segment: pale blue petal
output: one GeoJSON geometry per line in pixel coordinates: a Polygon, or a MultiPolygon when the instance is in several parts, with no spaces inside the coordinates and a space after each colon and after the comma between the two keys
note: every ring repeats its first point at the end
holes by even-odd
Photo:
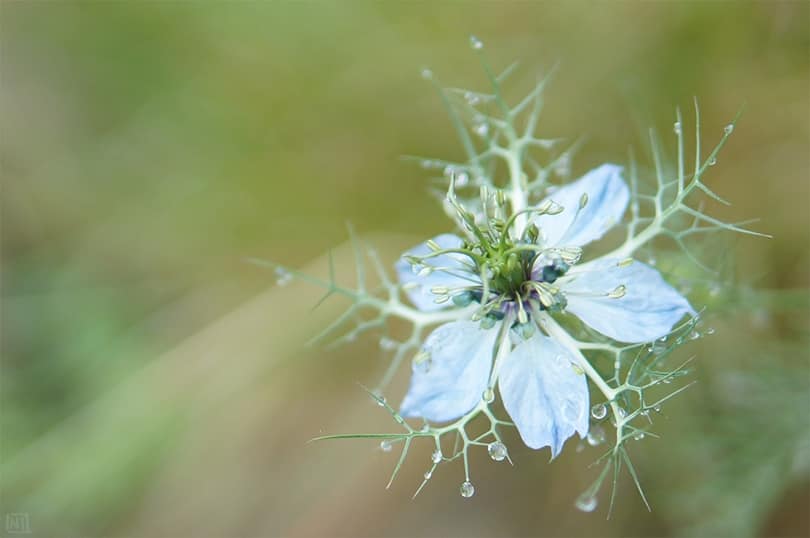
{"type": "Polygon", "coordinates": [[[586,378],[582,371],[574,366],[574,360],[567,350],[554,340],[538,332],[531,338],[521,343],[504,359],[499,376],[499,388],[505,408],[515,424],[525,444],[534,450],[547,446],[551,448],[552,458],[558,454],[566,440],[576,432],[583,438],[587,435],[589,424],[589,396],[586,378]]]}
{"type": "Polygon", "coordinates": [[[637,261],[622,267],[617,259],[599,259],[579,266],[558,282],[568,301],[567,309],[592,328],[609,337],[622,342],[634,343],[649,342],[666,335],[685,314],[695,314],[687,299],[665,281],[657,270],[637,261]],[[606,296],[620,286],[625,286],[624,296],[619,297],[606,296]]]}
{"type": "Polygon", "coordinates": [[[480,401],[488,383],[495,342],[498,332],[497,328],[486,330],[480,328],[480,324],[469,321],[456,321],[440,326],[429,335],[422,349],[429,355],[426,360],[414,364],[410,387],[401,405],[401,416],[409,418],[421,417],[429,421],[444,422],[459,418],[469,411],[480,401]]]}
{"type": "Polygon", "coordinates": [[[629,190],[622,176],[622,167],[612,164],[605,164],[590,171],[573,183],[556,189],[546,197],[564,208],[561,213],[554,215],[540,215],[532,221],[538,225],[543,233],[545,246],[579,247],[602,237],[613,225],[620,222],[629,201],[629,190]],[[583,208],[579,209],[583,194],[587,194],[587,203],[583,208]]]}
{"type": "MultiPolygon", "coordinates": [[[[399,259],[395,265],[399,281],[414,306],[423,311],[436,311],[452,305],[452,302],[437,304],[435,300],[437,296],[430,292],[432,288],[439,286],[454,288],[480,284],[480,278],[470,271],[471,262],[468,257],[460,254],[447,254],[426,259],[423,265],[429,265],[438,269],[427,275],[421,276],[414,272],[410,263],[403,258],[399,259]]],[[[461,238],[452,234],[442,234],[431,239],[444,249],[452,249],[461,247],[463,242],[461,238]]],[[[407,251],[402,255],[424,256],[433,252],[426,243],[422,243],[407,251]]]]}

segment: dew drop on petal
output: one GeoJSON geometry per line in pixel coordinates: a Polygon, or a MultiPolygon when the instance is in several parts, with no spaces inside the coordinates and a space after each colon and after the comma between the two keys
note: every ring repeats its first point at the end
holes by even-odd
{"type": "Polygon", "coordinates": [[[441,450],[437,450],[432,453],[431,457],[431,461],[435,464],[437,464],[441,462],[443,457],[441,450]]]}
{"type": "Polygon", "coordinates": [[[460,488],[460,492],[461,496],[465,498],[469,498],[473,496],[475,492],[475,489],[472,483],[468,481],[466,481],[461,484],[460,488]]]}
{"type": "Polygon", "coordinates": [[[470,44],[471,48],[475,50],[479,50],[483,48],[483,43],[480,39],[473,35],[474,36],[470,36],[470,44]]]}
{"type": "Polygon", "coordinates": [[[380,449],[384,452],[391,452],[392,448],[392,443],[388,440],[384,440],[380,442],[380,449]]]}
{"type": "Polygon", "coordinates": [[[489,455],[493,460],[498,462],[502,461],[506,458],[507,454],[507,447],[502,443],[498,441],[489,444],[487,448],[489,455]]]}
{"type": "Polygon", "coordinates": [[[595,420],[601,420],[605,418],[607,414],[607,406],[603,403],[594,405],[591,409],[591,415],[595,420]]]}
{"type": "Polygon", "coordinates": [[[575,504],[576,508],[584,512],[591,512],[595,510],[598,504],[598,502],[595,496],[590,494],[584,494],[578,498],[575,504]]]}

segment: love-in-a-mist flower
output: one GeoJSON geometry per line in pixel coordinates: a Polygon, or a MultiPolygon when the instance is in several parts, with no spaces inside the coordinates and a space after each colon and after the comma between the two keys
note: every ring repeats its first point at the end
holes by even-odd
{"type": "Polygon", "coordinates": [[[431,312],[449,308],[458,309],[459,319],[441,325],[430,334],[414,361],[410,387],[401,405],[401,416],[436,422],[451,421],[494,399],[496,387],[525,444],[534,449],[550,446],[553,458],[559,453],[565,441],[575,433],[584,438],[589,430],[589,392],[585,373],[593,368],[577,351],[573,338],[559,322],[573,315],[590,328],[614,340],[627,343],[650,342],[669,333],[673,326],[687,314],[695,314],[688,301],[663,279],[658,271],[637,260],[606,255],[583,262],[583,247],[600,238],[623,217],[631,195],[618,165],[604,164],[572,183],[552,190],[540,204],[514,212],[507,218],[488,217],[483,225],[455,199],[452,184],[448,200],[466,237],[442,234],[406,252],[396,265],[400,282],[412,303],[421,310],[431,312]]]}

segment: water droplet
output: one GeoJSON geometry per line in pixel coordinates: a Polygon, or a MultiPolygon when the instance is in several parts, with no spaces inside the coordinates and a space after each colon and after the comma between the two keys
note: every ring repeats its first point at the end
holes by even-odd
{"type": "Polygon", "coordinates": [[[392,448],[392,443],[388,440],[384,440],[380,442],[380,449],[384,452],[391,452],[392,448]]]}
{"type": "Polygon", "coordinates": [[[681,123],[679,122],[675,122],[673,126],[673,131],[674,129],[675,134],[680,135],[682,131],[681,123]]]}
{"type": "Polygon", "coordinates": [[[707,335],[711,335],[715,334],[716,330],[714,328],[710,327],[706,329],[705,334],[707,335]]]}
{"type": "Polygon", "coordinates": [[[424,473],[424,478],[425,480],[429,480],[432,476],[432,472],[430,471],[428,471],[424,473]]]}
{"type": "Polygon", "coordinates": [[[443,456],[441,451],[437,449],[433,452],[431,456],[431,461],[435,464],[439,464],[442,460],[443,456]]]}
{"type": "Polygon", "coordinates": [[[477,135],[483,138],[487,136],[489,132],[489,125],[485,122],[481,122],[473,125],[473,132],[477,135]]]}
{"type": "Polygon", "coordinates": [[[595,496],[587,492],[578,498],[575,504],[576,508],[584,512],[591,512],[595,510],[598,504],[598,502],[595,496]]]}
{"type": "Polygon", "coordinates": [[[636,433],[633,438],[637,441],[643,440],[645,437],[645,433],[640,431],[636,433]]]}
{"type": "Polygon", "coordinates": [[[423,68],[421,71],[421,75],[423,79],[427,80],[431,80],[433,77],[433,72],[428,68],[423,68]]]}
{"type": "Polygon", "coordinates": [[[603,403],[594,405],[591,409],[591,415],[595,420],[601,420],[605,418],[607,414],[607,406],[603,403]]]}
{"type": "Polygon", "coordinates": [[[458,172],[455,176],[455,185],[458,187],[463,187],[469,185],[469,175],[465,172],[458,172]]]}
{"type": "Polygon", "coordinates": [[[690,335],[690,337],[688,337],[692,340],[696,340],[700,338],[701,337],[701,333],[697,331],[693,331],[690,335]]]}
{"type": "Polygon", "coordinates": [[[488,388],[483,391],[482,396],[482,400],[487,403],[491,403],[493,402],[495,398],[495,394],[493,389],[492,388],[488,388]]]}
{"type": "Polygon", "coordinates": [[[604,428],[599,425],[591,427],[586,438],[587,441],[590,446],[597,446],[605,442],[606,438],[606,434],[604,428]]]}
{"type": "Polygon", "coordinates": [[[716,157],[713,157],[709,160],[708,165],[710,166],[714,166],[717,162],[717,161],[716,157]]]}
{"type": "Polygon", "coordinates": [[[571,170],[571,155],[568,153],[564,153],[559,156],[555,165],[554,166],[554,170],[555,174],[561,177],[566,177],[570,174],[571,170]]]}
{"type": "Polygon", "coordinates": [[[377,399],[377,405],[381,407],[384,407],[386,403],[386,398],[383,396],[378,396],[377,399]]]}
{"type": "Polygon", "coordinates": [[[617,406],[616,409],[616,413],[618,417],[622,419],[626,417],[626,413],[625,409],[619,406],[617,406]]]}
{"type": "Polygon", "coordinates": [[[555,144],[555,140],[553,139],[537,139],[536,142],[541,148],[546,149],[551,149],[553,148],[555,144]]]}
{"type": "Polygon", "coordinates": [[[656,413],[660,413],[662,410],[662,409],[661,405],[655,405],[653,408],[653,409],[656,413]]]}
{"type": "Polygon", "coordinates": [[[479,103],[480,99],[478,95],[472,92],[467,91],[469,92],[465,92],[464,97],[466,101],[469,105],[473,106],[479,103]]]}
{"type": "Polygon", "coordinates": [[[473,35],[474,36],[470,36],[470,44],[471,48],[475,50],[479,50],[483,48],[483,42],[475,36],[473,35]]]}
{"type": "Polygon", "coordinates": [[[493,460],[498,462],[502,461],[506,458],[507,454],[507,450],[506,446],[502,443],[496,441],[489,444],[487,448],[489,455],[493,460]]]}
{"type": "Polygon", "coordinates": [[[608,293],[608,298],[620,298],[624,297],[627,291],[627,287],[623,284],[618,286],[608,293]]]}
{"type": "Polygon", "coordinates": [[[734,126],[733,124],[729,124],[724,127],[724,132],[726,135],[730,135],[733,131],[734,130],[734,126]]]}
{"type": "Polygon", "coordinates": [[[430,431],[430,426],[427,422],[423,424],[420,430],[422,433],[426,433],[430,431]]]}
{"type": "Polygon", "coordinates": [[[662,379],[662,382],[665,384],[671,384],[673,380],[672,379],[671,377],[666,377],[662,379]]]}
{"type": "Polygon", "coordinates": [[[460,492],[461,496],[465,498],[469,498],[474,495],[475,489],[471,482],[465,481],[460,487],[460,492]]]}
{"type": "Polygon", "coordinates": [[[281,267],[277,267],[275,270],[276,278],[276,282],[278,286],[285,286],[291,282],[294,276],[287,270],[281,267]]]}

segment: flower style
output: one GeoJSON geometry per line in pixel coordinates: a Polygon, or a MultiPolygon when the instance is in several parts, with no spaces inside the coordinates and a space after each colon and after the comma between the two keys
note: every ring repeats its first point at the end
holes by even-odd
{"type": "Polygon", "coordinates": [[[413,363],[413,376],[399,413],[405,417],[445,423],[470,413],[481,401],[492,402],[496,385],[505,407],[526,445],[534,449],[550,446],[553,459],[567,439],[576,433],[585,438],[589,427],[589,393],[585,373],[590,368],[557,320],[570,313],[604,336],[624,343],[644,343],[666,335],[683,316],[696,314],[686,299],[665,281],[658,271],[634,259],[605,255],[580,264],[582,247],[600,238],[623,217],[631,195],[618,165],[604,164],[570,184],[555,189],[537,206],[514,212],[508,220],[480,228],[449,192],[448,200],[454,203],[467,239],[451,234],[442,234],[406,252],[396,265],[400,284],[415,307],[426,312],[458,307],[461,319],[441,325],[430,334],[413,363]]]}

